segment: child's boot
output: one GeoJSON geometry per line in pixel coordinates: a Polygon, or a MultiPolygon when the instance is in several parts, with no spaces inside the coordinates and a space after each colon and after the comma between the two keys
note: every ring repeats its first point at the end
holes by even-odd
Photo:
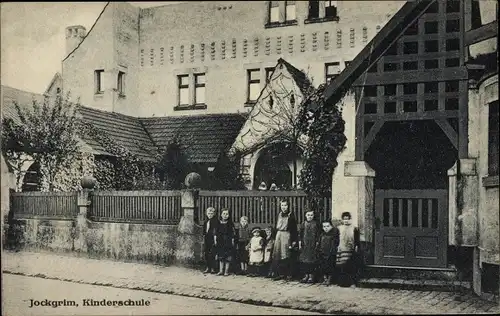
{"type": "Polygon", "coordinates": [[[304,276],[305,277],[301,279],[300,282],[301,283],[306,283],[308,279],[308,275],[307,274],[304,276]]]}
{"type": "Polygon", "coordinates": [[[310,284],[314,283],[314,279],[312,274],[309,274],[309,276],[307,280],[307,283],[311,283],[310,284]]]}

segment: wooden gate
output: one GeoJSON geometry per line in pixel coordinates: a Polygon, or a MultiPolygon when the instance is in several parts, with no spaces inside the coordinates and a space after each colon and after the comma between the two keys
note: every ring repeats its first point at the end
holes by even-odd
{"type": "Polygon", "coordinates": [[[446,268],[447,260],[448,214],[448,190],[376,190],[375,195],[375,264],[379,265],[446,268]]]}

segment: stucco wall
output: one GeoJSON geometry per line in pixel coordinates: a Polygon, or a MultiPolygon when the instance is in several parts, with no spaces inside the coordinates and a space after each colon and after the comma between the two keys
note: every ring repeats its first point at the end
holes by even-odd
{"type": "Polygon", "coordinates": [[[473,132],[477,131],[477,139],[478,143],[477,148],[479,156],[478,161],[479,191],[479,204],[478,221],[480,258],[480,262],[484,262],[494,264],[500,264],[500,253],[499,234],[500,236],[499,221],[500,212],[499,205],[499,187],[485,187],[483,184],[484,178],[488,176],[488,113],[489,111],[488,104],[493,101],[498,100],[498,74],[481,83],[477,92],[476,105],[478,111],[479,123],[477,129],[468,129],[473,132]]]}

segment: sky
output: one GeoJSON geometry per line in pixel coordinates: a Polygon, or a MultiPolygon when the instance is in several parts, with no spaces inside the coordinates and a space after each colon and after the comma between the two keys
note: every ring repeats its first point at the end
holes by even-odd
{"type": "MultiPolygon", "coordinates": [[[[65,27],[72,25],[83,25],[88,32],[107,2],[57,2],[53,3],[45,2],[1,2],[0,7],[0,15],[1,29],[0,33],[1,61],[1,84],[36,93],[43,93],[49,84],[55,73],[61,71],[61,62],[65,55],[65,27]]],[[[179,2],[128,2],[139,7],[150,7],[176,3],[179,2]]]]}

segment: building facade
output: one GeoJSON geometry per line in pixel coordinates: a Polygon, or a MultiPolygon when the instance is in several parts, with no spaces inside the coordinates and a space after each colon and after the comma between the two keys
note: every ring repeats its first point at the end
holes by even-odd
{"type": "Polygon", "coordinates": [[[402,5],[401,1],[370,2],[370,10],[366,10],[366,3],[350,1],[221,1],[217,2],[193,2],[141,9],[125,3],[112,2],[107,5],[88,33],[80,26],[67,27],[67,43],[68,55],[62,62],[63,88],[70,91],[75,98],[80,97],[83,104],[100,109],[140,117],[246,112],[253,105],[265,83],[266,77],[281,57],[310,76],[316,86],[339,73],[352,58],[369,42],[402,5]]]}

